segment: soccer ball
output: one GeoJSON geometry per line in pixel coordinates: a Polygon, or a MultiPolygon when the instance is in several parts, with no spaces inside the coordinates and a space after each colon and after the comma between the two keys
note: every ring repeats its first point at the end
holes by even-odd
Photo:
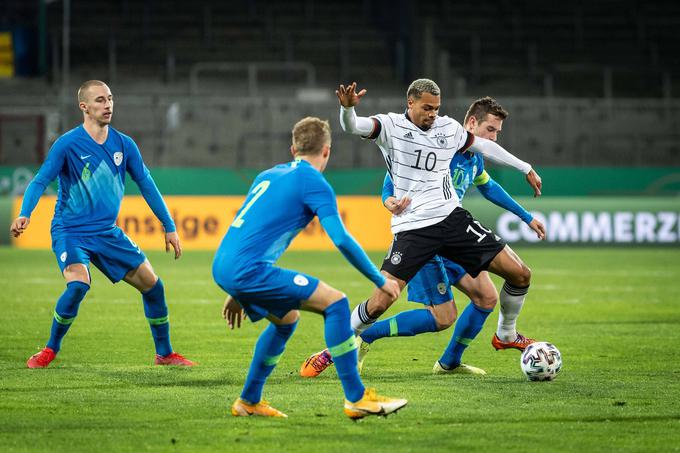
{"type": "Polygon", "coordinates": [[[520,365],[523,372],[530,381],[540,381],[553,380],[560,371],[562,366],[562,360],[560,352],[553,344],[546,342],[535,342],[526,347],[521,356],[520,361],[520,365]]]}

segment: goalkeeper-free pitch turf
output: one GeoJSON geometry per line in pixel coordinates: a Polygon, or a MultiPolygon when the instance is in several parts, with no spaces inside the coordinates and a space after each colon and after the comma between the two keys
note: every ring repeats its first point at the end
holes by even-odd
{"type": "MultiPolygon", "coordinates": [[[[680,443],[680,249],[547,248],[517,250],[533,270],[532,287],[517,326],[523,334],[554,343],[563,354],[563,370],[554,382],[528,382],[520,372],[518,351],[494,351],[489,343],[497,320],[497,308],[463,358],[466,363],[486,369],[488,376],[432,376],[432,366],[449,340],[452,330],[409,338],[387,338],[374,343],[364,365],[363,381],[385,395],[409,398],[409,405],[395,416],[352,422],[343,415],[341,387],[333,368],[314,380],[299,378],[298,369],[304,358],[323,347],[322,318],[305,312],[299,326],[265,389],[265,399],[289,415],[289,419],[236,418],[228,415],[229,406],[240,393],[255,341],[265,324],[246,321],[240,330],[229,331],[220,314],[224,295],[213,283],[210,270],[212,253],[189,252],[176,262],[163,253],[149,253],[150,260],[164,281],[170,312],[173,348],[201,365],[191,369],[153,367],[153,345],[138,292],[124,284],[112,285],[101,273],[93,269],[93,284],[55,362],[46,370],[28,370],[25,359],[43,347],[48,337],[55,301],[64,287],[52,253],[1,248],[0,257],[0,450],[83,451],[201,450],[246,451],[519,451],[678,451],[680,443]]],[[[353,305],[368,297],[372,286],[337,253],[287,253],[280,264],[311,273],[347,293],[353,305]]],[[[404,294],[386,315],[421,306],[405,302],[404,294]]],[[[459,312],[468,301],[456,292],[459,312]]],[[[373,261],[379,264],[382,254],[372,254],[373,261]]]]}

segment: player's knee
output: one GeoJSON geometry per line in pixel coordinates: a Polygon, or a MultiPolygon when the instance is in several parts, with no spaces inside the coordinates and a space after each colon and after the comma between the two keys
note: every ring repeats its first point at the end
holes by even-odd
{"type": "Polygon", "coordinates": [[[520,268],[519,272],[517,272],[515,277],[511,283],[515,286],[520,287],[529,287],[531,280],[531,269],[523,263],[520,268]]]}

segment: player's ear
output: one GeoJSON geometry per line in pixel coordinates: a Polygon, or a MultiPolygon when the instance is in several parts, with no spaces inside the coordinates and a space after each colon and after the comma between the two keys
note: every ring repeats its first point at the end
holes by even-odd
{"type": "Polygon", "coordinates": [[[86,112],[87,112],[87,106],[85,102],[79,102],[79,107],[81,111],[86,112]]]}
{"type": "Polygon", "coordinates": [[[296,151],[294,145],[291,145],[290,150],[293,157],[295,157],[296,153],[296,151]]]}

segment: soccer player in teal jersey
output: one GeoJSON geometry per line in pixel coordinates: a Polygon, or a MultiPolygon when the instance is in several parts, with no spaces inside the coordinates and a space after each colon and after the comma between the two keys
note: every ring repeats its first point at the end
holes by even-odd
{"type": "Polygon", "coordinates": [[[45,348],[27,360],[28,368],[45,368],[52,362],[61,348],[62,340],[76,318],[80,304],[91,286],[90,263],[97,267],[114,283],[123,280],[141,292],[145,315],[149,323],[156,351],[155,364],[190,366],[195,364],[173,350],[170,343],[168,309],[166,304],[163,284],[140,249],[115,224],[124,191],[126,172],[132,177],[148,204],[165,228],[166,251],[173,247],[176,259],[181,256],[181,247],[174,223],[156,185],[143,161],[140,151],[133,140],[110,126],[113,110],[113,97],[109,88],[103,81],[91,80],[82,84],[78,91],[79,108],[83,113],[83,124],[65,133],[54,143],[45,161],[25,191],[20,214],[12,223],[10,230],[14,237],[21,235],[29,225],[31,214],[47,186],[57,177],[59,186],[58,196],[51,228],[52,246],[57,262],[66,282],[66,289],[58,300],[55,308],[50,337],[45,348]]]}
{"type": "Polygon", "coordinates": [[[333,190],[322,175],[330,156],[331,136],[329,122],[308,116],[297,123],[292,132],[292,151],[295,161],[276,166],[259,174],[255,179],[244,202],[218,248],[213,264],[213,276],[217,284],[229,294],[223,312],[233,326],[234,318],[240,323],[242,309],[253,322],[265,318],[271,322],[260,335],[242,393],[232,406],[231,413],[235,416],[255,416],[286,417],[284,413],[274,408],[262,399],[262,391],[266,380],[277,364],[298,323],[300,309],[323,315],[325,324],[325,341],[336,365],[345,395],[344,413],[354,420],[369,415],[387,415],[406,405],[407,400],[378,396],[373,389],[365,389],[358,374],[355,337],[350,324],[349,302],[344,294],[310,275],[278,267],[275,263],[299,232],[316,216],[335,245],[351,263],[378,288],[392,297],[398,297],[398,285],[381,274],[346,230],[339,215],[333,190]]]}
{"type": "MultiPolygon", "coordinates": [[[[452,340],[441,357],[435,364],[433,371],[437,373],[485,374],[484,370],[461,363],[462,354],[481,329],[488,315],[497,303],[498,295],[486,271],[473,278],[459,265],[445,258],[437,257],[425,265],[408,284],[408,300],[426,305],[426,309],[411,310],[377,322],[360,335],[359,360],[360,368],[371,343],[380,338],[392,336],[413,336],[421,333],[445,330],[456,321],[457,312],[450,286],[454,285],[471,298],[471,302],[465,309],[456,323],[452,340]]],[[[483,156],[468,151],[455,155],[450,165],[453,185],[461,202],[469,187],[474,184],[485,198],[517,215],[534,230],[540,239],[546,238],[544,225],[510,197],[504,189],[491,178],[485,170],[483,156]]],[[[506,281],[501,294],[501,308],[497,332],[491,341],[496,349],[516,348],[521,350],[534,341],[516,332],[516,319],[522,307],[527,288],[517,288],[506,281]]],[[[494,99],[486,97],[473,102],[468,111],[464,123],[466,130],[476,136],[495,141],[508,114],[494,99]]],[[[393,196],[394,190],[391,178],[386,173],[383,189],[383,202],[386,208],[396,215],[400,214],[409,203],[408,197],[398,200],[393,196]]],[[[324,350],[309,358],[300,370],[303,376],[314,377],[332,363],[324,350]]]]}

